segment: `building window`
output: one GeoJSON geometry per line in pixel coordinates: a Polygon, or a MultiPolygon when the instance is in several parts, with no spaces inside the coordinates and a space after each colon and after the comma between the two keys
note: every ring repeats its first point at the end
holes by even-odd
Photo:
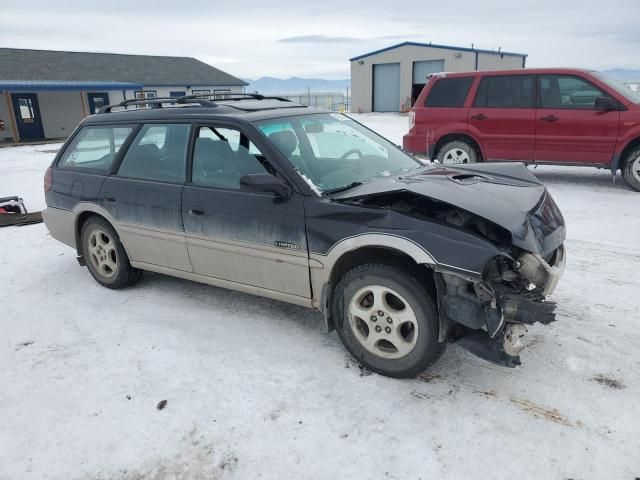
{"type": "MultiPolygon", "coordinates": [[[[142,100],[148,99],[153,99],[157,98],[157,92],[154,90],[148,90],[146,91],[135,91],[135,99],[142,100]]],[[[135,108],[146,108],[149,106],[147,105],[141,104],[143,105],[135,105],[135,108]]]]}
{"type": "Polygon", "coordinates": [[[230,97],[231,90],[229,89],[217,89],[213,91],[213,99],[226,99],[230,97]]]}
{"type": "Polygon", "coordinates": [[[157,98],[157,92],[154,90],[148,90],[146,91],[136,91],[135,94],[135,98],[138,99],[153,99],[157,98]]]}
{"type": "Polygon", "coordinates": [[[210,95],[211,93],[210,89],[192,89],[192,94],[195,95],[210,95]]]}

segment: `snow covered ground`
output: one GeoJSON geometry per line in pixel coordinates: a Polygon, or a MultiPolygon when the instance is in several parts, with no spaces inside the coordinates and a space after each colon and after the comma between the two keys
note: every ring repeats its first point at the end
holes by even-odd
{"type": "MultiPolygon", "coordinates": [[[[609,173],[593,169],[540,167],[534,171],[548,186],[563,212],[568,226],[568,270],[552,298],[559,303],[557,323],[530,328],[521,368],[505,369],[484,362],[451,345],[437,364],[418,379],[398,381],[362,370],[344,351],[335,333],[323,335],[318,314],[298,307],[150,273],[131,289],[116,292],[101,287],[77,264],[73,250],[51,239],[44,225],[0,228],[0,335],[0,479],[203,479],[244,478],[302,479],[311,478],[390,479],[472,478],[511,479],[632,479],[640,476],[640,299],[640,194],[630,191],[620,179],[613,185],[609,173]],[[167,400],[165,409],[156,408],[161,400],[167,400]]],[[[43,208],[42,175],[59,144],[0,149],[0,195],[21,194],[31,210],[43,208]]],[[[370,114],[354,116],[399,144],[407,124],[407,116],[370,114]]]]}

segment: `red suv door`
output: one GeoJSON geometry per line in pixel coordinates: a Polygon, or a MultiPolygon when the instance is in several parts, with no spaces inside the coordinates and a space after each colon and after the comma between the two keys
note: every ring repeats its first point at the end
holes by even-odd
{"type": "Polygon", "coordinates": [[[500,75],[484,76],[479,84],[474,102],[468,113],[468,128],[478,139],[483,149],[485,160],[502,160],[533,161],[535,138],[535,75],[528,75],[500,75]]]}
{"type": "Polygon", "coordinates": [[[538,88],[539,94],[536,124],[536,137],[534,159],[541,162],[609,164],[615,148],[619,129],[619,111],[603,111],[595,108],[595,99],[602,96],[611,97],[607,93],[586,79],[576,75],[544,74],[538,76],[538,88]]]}

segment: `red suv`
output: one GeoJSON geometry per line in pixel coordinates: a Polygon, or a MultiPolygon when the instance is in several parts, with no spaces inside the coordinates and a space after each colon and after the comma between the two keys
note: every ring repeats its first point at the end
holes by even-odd
{"type": "Polygon", "coordinates": [[[640,95],[597,72],[572,69],[528,69],[524,70],[432,74],[410,113],[410,129],[403,139],[404,149],[413,153],[423,153],[443,163],[471,163],[483,161],[518,161],[531,164],[583,165],[610,168],[613,175],[621,169],[626,182],[634,189],[640,192],[640,95]]]}

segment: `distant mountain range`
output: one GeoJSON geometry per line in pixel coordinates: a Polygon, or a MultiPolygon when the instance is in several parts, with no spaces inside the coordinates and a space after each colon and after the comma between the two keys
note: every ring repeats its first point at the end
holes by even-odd
{"type": "Polygon", "coordinates": [[[640,83],[640,70],[635,70],[614,68],[614,69],[605,70],[601,72],[610,77],[616,80],[624,82],[631,82],[636,81],[640,83]]]}
{"type": "Polygon", "coordinates": [[[351,85],[349,79],[336,80],[316,79],[312,79],[293,77],[286,79],[282,79],[271,77],[262,77],[256,80],[245,79],[250,85],[245,88],[246,92],[257,92],[265,94],[284,94],[303,93],[310,89],[313,93],[332,92],[346,92],[346,88],[351,85]]]}
{"type": "MultiPolygon", "coordinates": [[[[331,80],[314,78],[307,78],[293,77],[286,79],[265,76],[256,80],[244,79],[250,84],[246,88],[247,92],[257,92],[265,94],[288,94],[305,93],[309,88],[313,93],[334,92],[346,92],[346,88],[350,86],[350,79],[331,80]]],[[[636,81],[640,84],[640,70],[614,68],[601,72],[616,80],[624,82],[632,82],[636,81]]]]}

